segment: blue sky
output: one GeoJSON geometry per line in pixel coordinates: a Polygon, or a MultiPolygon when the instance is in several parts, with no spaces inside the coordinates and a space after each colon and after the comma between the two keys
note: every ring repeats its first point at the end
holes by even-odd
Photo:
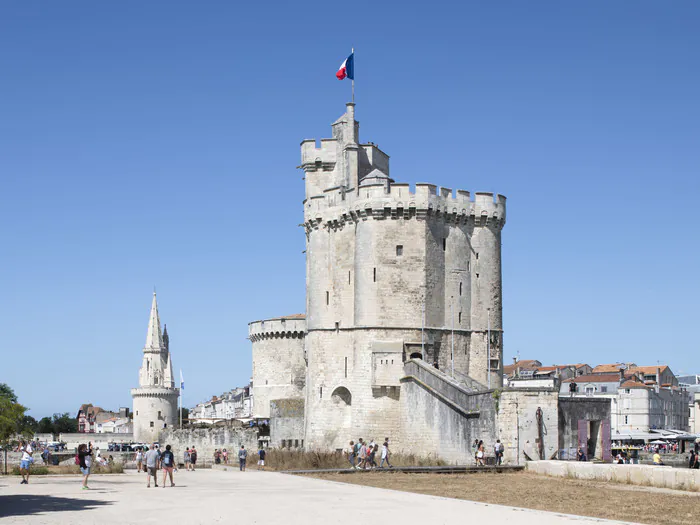
{"type": "Polygon", "coordinates": [[[333,77],[352,45],[356,48],[357,110],[362,136],[391,154],[392,176],[400,182],[425,182],[474,191],[495,191],[508,196],[508,220],[503,236],[505,360],[516,354],[548,363],[633,361],[642,364],[668,363],[674,371],[699,372],[697,334],[700,254],[696,205],[698,190],[700,4],[696,2],[395,2],[302,4],[265,2],[4,2],[0,7],[0,233],[0,382],[9,382],[37,418],[55,411],[75,411],[84,401],[110,408],[132,405],[128,390],[136,384],[153,286],[157,287],[162,321],[168,324],[175,368],[185,371],[187,406],[248,381],[251,364],[248,321],[304,311],[303,183],[298,169],[300,140],[329,136],[329,124],[343,112],[350,85],[333,77]]]}

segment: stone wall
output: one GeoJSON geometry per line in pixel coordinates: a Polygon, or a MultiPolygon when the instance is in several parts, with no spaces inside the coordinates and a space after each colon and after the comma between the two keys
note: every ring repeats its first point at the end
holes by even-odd
{"type": "Polygon", "coordinates": [[[680,490],[693,491],[700,491],[700,470],[691,469],[675,468],[668,466],[662,466],[631,464],[633,465],[604,464],[585,462],[551,461],[536,461],[525,463],[528,471],[549,476],[604,481],[680,490]]]}
{"type": "Polygon", "coordinates": [[[172,429],[163,431],[160,442],[161,447],[171,444],[177,460],[181,462],[186,448],[194,446],[198,452],[198,463],[205,461],[208,465],[212,461],[214,450],[219,449],[227,449],[230,457],[235,459],[237,450],[243,445],[252,453],[258,450],[259,443],[257,429],[244,427],[239,424],[227,423],[228,424],[202,429],[172,429]]]}
{"type": "Polygon", "coordinates": [[[423,456],[435,455],[451,463],[460,464],[473,464],[475,460],[472,445],[476,439],[484,440],[487,456],[492,454],[493,446],[497,438],[496,429],[496,400],[490,391],[478,393],[471,392],[458,382],[453,380],[447,375],[427,365],[419,360],[409,360],[405,366],[406,376],[402,379],[401,400],[401,433],[400,446],[394,449],[423,456]]]}
{"type": "Polygon", "coordinates": [[[71,450],[78,447],[78,444],[92,442],[94,448],[98,447],[102,450],[107,450],[109,443],[125,443],[129,444],[134,442],[134,435],[130,433],[129,434],[115,433],[63,433],[59,435],[59,441],[66,443],[67,449],[71,450]]]}
{"type": "Polygon", "coordinates": [[[271,399],[296,398],[303,399],[305,395],[306,371],[306,363],[304,359],[305,320],[300,315],[253,322],[249,324],[249,338],[252,344],[253,417],[264,418],[270,417],[270,403],[271,399]]]}
{"type": "Polygon", "coordinates": [[[270,401],[270,447],[304,447],[304,399],[293,398],[291,399],[278,399],[270,401]]]}
{"type": "MultiPolygon", "coordinates": [[[[578,450],[578,422],[581,420],[599,422],[607,420],[609,423],[611,415],[611,404],[609,399],[583,398],[575,398],[561,397],[559,401],[559,450],[570,459],[572,451],[578,450]]],[[[597,452],[596,457],[602,458],[602,428],[599,432],[598,440],[601,441],[601,447],[596,447],[597,452]]],[[[560,458],[564,459],[560,454],[560,458]]]]}
{"type": "Polygon", "coordinates": [[[554,458],[558,451],[559,441],[558,416],[558,389],[554,388],[544,389],[526,389],[522,388],[515,390],[497,390],[493,395],[498,401],[497,432],[504,446],[504,462],[508,464],[523,464],[526,455],[531,458],[539,457],[540,424],[542,431],[542,452],[544,459],[554,458]],[[541,409],[541,418],[537,418],[538,409],[541,409]]]}

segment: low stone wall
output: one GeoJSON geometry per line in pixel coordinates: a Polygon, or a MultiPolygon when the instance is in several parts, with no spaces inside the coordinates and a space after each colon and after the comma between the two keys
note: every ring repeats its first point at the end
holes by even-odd
{"type": "Polygon", "coordinates": [[[94,448],[99,447],[101,450],[106,451],[109,443],[130,443],[134,442],[134,437],[132,433],[126,433],[122,434],[116,433],[63,433],[59,435],[59,441],[66,443],[66,448],[69,450],[77,449],[78,445],[84,443],[92,442],[94,448]]]}
{"type": "Polygon", "coordinates": [[[534,461],[526,463],[526,469],[531,472],[556,477],[563,477],[620,483],[690,491],[700,491],[700,470],[675,468],[667,466],[641,465],[622,465],[605,463],[601,464],[584,462],[548,461],[534,461]]]}
{"type": "Polygon", "coordinates": [[[169,444],[175,454],[176,460],[179,464],[183,462],[184,452],[189,447],[196,447],[198,454],[197,464],[207,465],[211,463],[215,449],[226,449],[229,453],[229,462],[237,462],[237,452],[241,445],[248,449],[250,455],[258,450],[258,431],[254,428],[241,427],[240,424],[228,423],[224,425],[201,429],[170,429],[163,432],[160,439],[160,446],[164,447],[169,444]]]}

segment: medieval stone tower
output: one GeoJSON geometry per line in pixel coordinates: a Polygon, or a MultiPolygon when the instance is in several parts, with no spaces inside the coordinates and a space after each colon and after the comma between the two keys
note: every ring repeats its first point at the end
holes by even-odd
{"type": "Polygon", "coordinates": [[[131,390],[133,401],[133,407],[134,439],[138,442],[149,442],[158,441],[161,432],[164,428],[174,426],[177,421],[177,405],[179,393],[179,389],[175,388],[167,329],[163,335],[161,332],[156,295],[154,291],[147,334],[147,339],[143,351],[143,359],[139,374],[139,387],[131,390]]]}
{"type": "Polygon", "coordinates": [[[380,439],[387,435],[400,436],[400,399],[404,360],[417,356],[447,372],[496,388],[502,386],[501,230],[505,223],[505,196],[476,192],[473,201],[468,191],[439,188],[431,184],[417,184],[412,192],[408,184],[396,183],[389,175],[389,157],[373,143],[360,144],[354,104],[350,103],[341,117],[332,126],[332,138],[301,142],[302,169],[305,173],[304,225],[306,234],[306,334],[304,344],[307,363],[305,415],[305,446],[312,448],[341,448],[358,436],[380,439]]]}

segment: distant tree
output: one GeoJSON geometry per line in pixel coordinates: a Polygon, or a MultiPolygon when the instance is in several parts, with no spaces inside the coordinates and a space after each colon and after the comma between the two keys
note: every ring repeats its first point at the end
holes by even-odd
{"type": "Polygon", "coordinates": [[[68,433],[76,433],[78,429],[78,424],[77,419],[73,417],[68,413],[57,413],[53,414],[52,422],[53,424],[53,434],[68,433]]]}
{"type": "Polygon", "coordinates": [[[25,416],[26,408],[17,402],[17,398],[13,390],[4,383],[0,385],[0,443],[7,444],[12,437],[22,428],[21,424],[25,416]]]}
{"type": "Polygon", "coordinates": [[[184,407],[182,407],[182,419],[183,425],[187,424],[189,417],[189,409],[184,407]]]}
{"type": "Polygon", "coordinates": [[[13,403],[17,403],[18,401],[17,397],[13,390],[10,386],[5,383],[0,383],[0,397],[4,397],[8,399],[13,403]]]}
{"type": "Polygon", "coordinates": [[[24,415],[18,422],[17,432],[24,435],[28,437],[33,437],[38,429],[38,423],[34,417],[28,415],[24,415]]]}
{"type": "Polygon", "coordinates": [[[40,433],[53,433],[54,429],[52,417],[44,417],[39,420],[37,432],[40,433]]]}

